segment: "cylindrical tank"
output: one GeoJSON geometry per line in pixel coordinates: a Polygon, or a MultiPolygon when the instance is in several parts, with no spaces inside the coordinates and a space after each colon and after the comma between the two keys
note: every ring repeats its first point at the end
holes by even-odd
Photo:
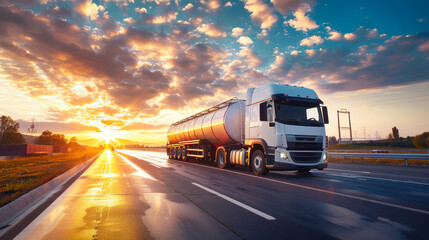
{"type": "Polygon", "coordinates": [[[176,144],[183,141],[198,140],[206,139],[215,146],[220,146],[228,144],[240,143],[244,140],[242,136],[244,132],[245,104],[245,100],[235,100],[233,101],[225,102],[203,112],[203,114],[197,114],[184,121],[183,120],[172,124],[167,134],[169,143],[172,144],[176,144]]]}

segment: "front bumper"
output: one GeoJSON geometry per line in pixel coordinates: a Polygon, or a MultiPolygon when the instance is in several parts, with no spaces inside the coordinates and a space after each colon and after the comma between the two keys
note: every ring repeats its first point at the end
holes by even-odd
{"type": "Polygon", "coordinates": [[[268,169],[273,170],[292,170],[311,169],[317,169],[322,170],[325,168],[327,168],[328,164],[327,162],[318,164],[316,165],[308,165],[304,166],[300,165],[295,165],[297,164],[291,163],[275,162],[273,166],[267,166],[268,169]]]}
{"type": "MultiPolygon", "coordinates": [[[[291,156],[290,152],[288,151],[284,148],[278,148],[280,147],[276,148],[275,153],[274,160],[272,164],[268,164],[267,167],[268,169],[277,170],[288,170],[313,169],[317,169],[322,170],[328,166],[326,155],[326,151],[320,151],[321,156],[319,161],[315,162],[295,162],[291,156]]],[[[310,152],[315,152],[313,151],[307,151],[310,152]]]]}

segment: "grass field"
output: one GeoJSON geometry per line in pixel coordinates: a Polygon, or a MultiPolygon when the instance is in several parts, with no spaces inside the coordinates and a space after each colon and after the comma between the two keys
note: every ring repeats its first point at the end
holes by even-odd
{"type": "Polygon", "coordinates": [[[0,161],[0,207],[16,199],[20,196],[43,184],[60,175],[68,170],[90,158],[100,152],[100,150],[90,150],[86,151],[70,153],[66,153],[55,155],[50,155],[27,157],[19,158],[8,160],[0,161]]]}

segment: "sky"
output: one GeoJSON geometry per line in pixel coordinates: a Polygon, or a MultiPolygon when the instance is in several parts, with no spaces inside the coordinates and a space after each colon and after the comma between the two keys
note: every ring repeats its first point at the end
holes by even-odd
{"type": "Polygon", "coordinates": [[[337,110],[344,109],[350,110],[353,138],[358,139],[386,138],[394,126],[398,127],[400,136],[413,136],[429,130],[429,1],[369,1],[255,0],[230,1],[210,0],[201,1],[157,0],[102,1],[78,0],[71,1],[53,0],[2,0],[0,4],[0,113],[19,121],[21,133],[26,133],[32,118],[36,118],[36,128],[39,134],[48,129],[53,132],[65,133],[67,137],[75,136],[80,140],[109,136],[151,145],[166,144],[166,132],[171,123],[233,97],[244,98],[247,88],[270,83],[292,84],[314,89],[328,107],[331,122],[327,127],[327,136],[338,136],[337,110]]]}

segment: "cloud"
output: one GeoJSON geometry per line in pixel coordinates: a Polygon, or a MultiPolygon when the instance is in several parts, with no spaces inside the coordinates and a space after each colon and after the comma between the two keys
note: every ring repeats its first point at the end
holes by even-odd
{"type": "Polygon", "coordinates": [[[312,3],[315,1],[309,0],[286,0],[288,1],[282,0],[271,0],[271,2],[278,11],[284,15],[288,13],[289,10],[294,10],[298,8],[301,4],[306,3],[312,3]]]}
{"type": "MultiPolygon", "coordinates": [[[[91,126],[86,126],[82,124],[70,122],[46,121],[36,121],[35,123],[35,127],[38,131],[37,135],[40,135],[43,131],[48,130],[55,133],[59,133],[66,134],[79,132],[94,131],[98,131],[98,128],[91,126]]],[[[31,126],[32,122],[19,119],[19,120],[16,121],[19,123],[20,127],[22,133],[25,133],[27,128],[31,126]]]]}
{"type": "Polygon", "coordinates": [[[319,36],[313,36],[306,38],[302,40],[301,39],[300,46],[305,46],[312,47],[314,45],[318,45],[323,43],[325,41],[319,36]]]}
{"type": "Polygon", "coordinates": [[[342,38],[342,34],[338,32],[334,31],[329,32],[330,36],[327,38],[330,40],[341,40],[342,38]]]}
{"type": "MultiPolygon", "coordinates": [[[[158,5],[170,5],[170,0],[144,0],[147,2],[154,2],[158,5]]],[[[135,1],[133,0],[128,0],[133,2],[135,1]]],[[[120,0],[113,0],[116,1],[122,1],[120,0]]]]}
{"type": "Polygon", "coordinates": [[[214,38],[225,37],[226,37],[226,32],[223,31],[216,26],[212,23],[208,23],[210,24],[203,24],[197,28],[197,32],[198,31],[207,35],[214,38]]]}
{"type": "Polygon", "coordinates": [[[147,9],[142,7],[143,8],[135,8],[135,11],[139,13],[147,13],[147,9]]]}
{"type": "Polygon", "coordinates": [[[192,3],[188,3],[183,9],[182,7],[182,11],[191,11],[193,8],[194,7],[192,3]]]}
{"type": "Polygon", "coordinates": [[[143,130],[141,129],[148,130],[152,130],[169,127],[169,125],[165,124],[151,124],[140,122],[133,122],[129,124],[122,127],[121,130],[133,131],[134,130],[143,130]]]}
{"type": "Polygon", "coordinates": [[[263,29],[271,29],[273,25],[277,22],[277,16],[274,14],[272,9],[266,4],[261,0],[243,0],[245,3],[245,9],[251,12],[251,18],[254,23],[258,25],[263,29]]]}
{"type": "Polygon", "coordinates": [[[237,38],[242,35],[244,30],[243,28],[236,27],[232,29],[231,37],[232,36],[237,38]]]}
{"type": "MultiPolygon", "coordinates": [[[[382,51],[373,51],[377,46],[360,48],[364,53],[359,54],[344,48],[325,49],[318,52],[306,52],[314,61],[310,62],[305,58],[298,56],[294,57],[293,60],[289,60],[283,56],[277,56],[275,61],[270,67],[268,74],[271,78],[294,84],[298,83],[307,85],[327,93],[339,91],[354,91],[362,89],[375,89],[384,88],[390,86],[402,86],[422,82],[429,81],[429,73],[426,66],[429,64],[429,60],[425,54],[420,52],[420,46],[424,46],[429,39],[429,34],[425,33],[401,37],[403,36],[392,38],[386,42],[382,51]]],[[[354,42],[355,45],[360,42],[354,42]]]]}
{"type": "Polygon", "coordinates": [[[243,58],[242,59],[243,63],[247,64],[250,68],[254,68],[259,67],[262,63],[262,59],[258,56],[256,54],[252,49],[246,46],[242,46],[240,52],[239,51],[239,56],[243,58]]]}
{"type": "Polygon", "coordinates": [[[308,57],[312,57],[316,55],[317,51],[318,50],[312,49],[307,49],[306,48],[305,53],[307,53],[308,57]]]}
{"type": "Polygon", "coordinates": [[[126,18],[122,21],[129,23],[130,24],[135,23],[135,20],[131,17],[127,17],[129,18],[126,18]]]}
{"type": "Polygon", "coordinates": [[[427,41],[426,41],[423,43],[419,45],[418,50],[422,52],[429,52],[429,40],[427,41]]]}
{"type": "Polygon", "coordinates": [[[76,5],[76,11],[83,16],[90,18],[92,20],[97,20],[98,16],[99,18],[99,13],[101,13],[106,10],[105,9],[102,5],[98,5],[94,3],[93,4],[91,0],[86,0],[76,5]]]}
{"type": "Polygon", "coordinates": [[[171,22],[175,20],[176,20],[178,13],[176,12],[170,12],[164,15],[159,15],[153,16],[147,19],[146,22],[146,23],[153,24],[162,24],[171,22]]]}
{"type": "Polygon", "coordinates": [[[364,41],[373,39],[377,39],[381,38],[386,37],[386,34],[380,34],[378,31],[378,29],[371,29],[361,26],[355,31],[351,33],[348,33],[344,34],[344,38],[348,41],[364,41]]]}
{"type": "Polygon", "coordinates": [[[296,56],[302,51],[294,50],[292,51],[291,51],[290,55],[295,56],[296,56]]]}
{"type": "Polygon", "coordinates": [[[245,36],[242,36],[236,41],[242,45],[247,46],[253,44],[253,42],[249,37],[245,36]]]}
{"type": "Polygon", "coordinates": [[[312,10],[309,4],[302,4],[293,14],[295,18],[296,19],[291,19],[287,21],[285,21],[285,24],[289,24],[292,27],[299,31],[307,32],[309,30],[315,29],[319,27],[316,23],[316,22],[309,18],[309,17],[305,15],[312,10]]]}
{"type": "Polygon", "coordinates": [[[353,41],[356,40],[357,36],[353,33],[346,33],[345,35],[344,33],[344,38],[349,41],[353,41]]]}
{"type": "Polygon", "coordinates": [[[257,34],[257,38],[260,39],[264,38],[268,36],[268,31],[266,29],[262,29],[262,31],[261,32],[257,34]]]}
{"type": "Polygon", "coordinates": [[[220,5],[220,1],[218,0],[208,0],[206,3],[206,4],[210,10],[217,11],[219,9],[220,5]]]}
{"type": "Polygon", "coordinates": [[[331,29],[328,25],[326,28],[328,32],[329,36],[330,35],[327,39],[331,40],[335,40],[337,41],[342,39],[342,35],[341,33],[331,29]]]}

